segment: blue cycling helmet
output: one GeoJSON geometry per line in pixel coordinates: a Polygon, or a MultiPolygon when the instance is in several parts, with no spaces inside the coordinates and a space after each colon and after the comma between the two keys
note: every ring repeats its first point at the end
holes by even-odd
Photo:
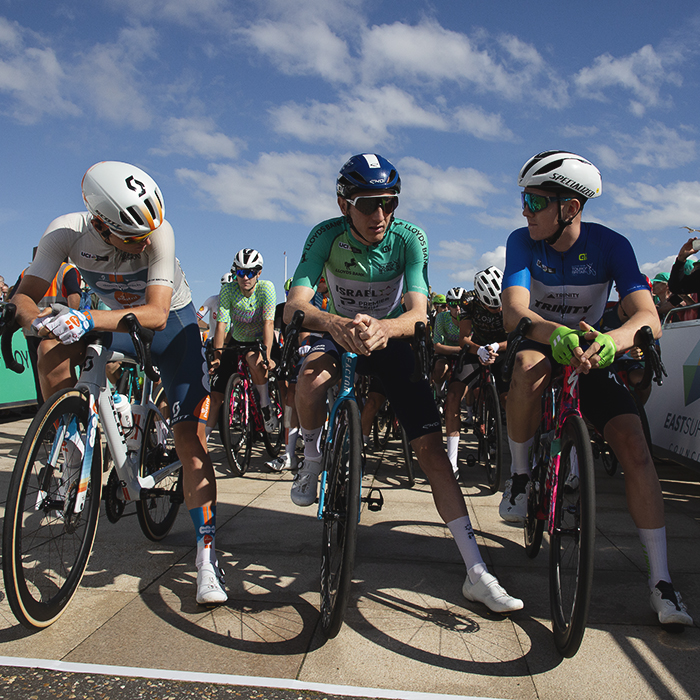
{"type": "Polygon", "coordinates": [[[353,156],[343,165],[337,179],[336,188],[338,196],[345,199],[352,199],[357,192],[372,190],[390,190],[399,195],[401,187],[401,181],[397,170],[390,162],[378,154],[368,153],[353,156]]]}

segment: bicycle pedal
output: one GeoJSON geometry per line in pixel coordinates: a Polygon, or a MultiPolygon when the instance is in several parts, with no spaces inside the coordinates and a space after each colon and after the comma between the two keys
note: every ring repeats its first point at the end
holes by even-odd
{"type": "Polygon", "coordinates": [[[366,498],[361,499],[367,504],[367,506],[370,511],[379,511],[383,508],[384,500],[383,495],[381,490],[372,488],[366,498]],[[374,495],[376,492],[377,496],[374,495]]]}

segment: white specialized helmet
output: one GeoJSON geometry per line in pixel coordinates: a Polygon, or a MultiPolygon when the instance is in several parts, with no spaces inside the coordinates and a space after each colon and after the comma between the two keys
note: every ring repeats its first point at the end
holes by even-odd
{"type": "Polygon", "coordinates": [[[226,272],[221,278],[221,285],[225,284],[230,283],[233,281],[233,273],[231,272],[226,272]]]}
{"type": "Polygon", "coordinates": [[[602,180],[599,170],[588,160],[575,154],[564,151],[546,151],[538,154],[529,159],[521,169],[518,179],[518,185],[522,187],[532,187],[548,190],[572,190],[586,199],[590,199],[600,196],[602,192],[602,180]]]}
{"type": "Polygon", "coordinates": [[[249,248],[239,250],[235,257],[230,271],[234,274],[236,269],[254,269],[261,270],[263,266],[263,256],[256,250],[249,248]]]}
{"type": "Polygon", "coordinates": [[[495,266],[491,266],[477,273],[474,279],[474,290],[477,297],[485,306],[492,308],[498,308],[502,305],[501,298],[501,285],[503,276],[503,272],[495,266]]]}
{"type": "Polygon", "coordinates": [[[465,299],[466,295],[466,290],[461,287],[454,287],[449,290],[445,296],[447,303],[454,302],[461,302],[465,299]]]}
{"type": "Polygon", "coordinates": [[[164,204],[162,195],[155,181],[140,168],[126,163],[114,161],[103,161],[92,166],[85,174],[82,181],[82,193],[85,204],[90,213],[104,222],[115,235],[125,237],[141,234],[147,234],[160,226],[164,219],[164,204]]]}

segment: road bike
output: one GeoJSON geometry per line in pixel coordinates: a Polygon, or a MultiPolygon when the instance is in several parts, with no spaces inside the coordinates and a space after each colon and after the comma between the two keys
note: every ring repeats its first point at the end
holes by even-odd
{"type": "MultiPolygon", "coordinates": [[[[485,468],[488,486],[491,493],[495,493],[499,490],[502,476],[503,462],[503,428],[501,407],[499,394],[491,365],[479,363],[472,379],[467,378],[467,384],[474,391],[475,397],[473,420],[473,427],[477,440],[477,455],[470,454],[467,458],[467,465],[472,466],[478,463],[482,464],[485,468]]],[[[469,346],[463,346],[457,361],[457,374],[462,371],[465,361],[465,357],[469,352],[469,346]]]]}
{"type": "MultiPolygon", "coordinates": [[[[171,429],[149,393],[143,392],[141,398],[145,418],[139,441],[128,440],[128,430],[122,426],[105,374],[106,363],[111,361],[138,362],[146,374],[147,382],[160,380],[149,352],[154,331],[142,328],[133,313],[123,318],[133,340],[136,359],[104,347],[105,334],[93,332],[86,335],[87,348],[79,379],[75,387],[58,391],[39,409],[22,442],[9,484],[3,530],[3,573],[5,589],[10,606],[17,619],[28,628],[45,628],[57,620],[75,595],[87,566],[97,529],[100,499],[104,496],[108,518],[113,522],[118,521],[127,503],[134,502],[142,531],[151,540],[158,541],[167,535],[174,522],[183,497],[181,462],[177,458],[171,429]],[[102,431],[114,462],[106,487],[102,490],[102,452],[99,448],[102,431]]],[[[11,336],[16,327],[12,320],[14,309],[3,308],[2,355],[8,367],[17,370],[12,364],[11,336]]]]}
{"type": "Polygon", "coordinates": [[[240,476],[246,472],[250,462],[253,442],[258,437],[262,437],[267,453],[273,458],[279,454],[284,438],[283,411],[278,379],[274,372],[269,372],[268,383],[270,402],[270,410],[277,415],[279,427],[275,433],[266,433],[258,395],[255,390],[246,358],[248,352],[257,351],[264,360],[266,356],[266,349],[260,340],[246,343],[231,343],[221,350],[225,353],[235,353],[237,357],[237,368],[228,379],[224,395],[224,401],[220,423],[220,434],[229,466],[233,475],[240,476]]]}

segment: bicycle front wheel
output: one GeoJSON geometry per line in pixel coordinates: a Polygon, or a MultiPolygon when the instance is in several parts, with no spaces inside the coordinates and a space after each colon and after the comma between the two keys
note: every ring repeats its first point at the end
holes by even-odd
{"type": "MultiPolygon", "coordinates": [[[[184,501],[182,477],[182,467],[159,482],[136,503],[136,510],[140,526],[145,536],[152,541],[159,541],[169,533],[176,519],[180,504],[184,501]]],[[[141,477],[147,476],[175,462],[178,458],[175,447],[172,430],[157,411],[150,409],[146,417],[141,448],[139,471],[141,477]]]]}
{"type": "Polygon", "coordinates": [[[101,494],[101,455],[99,433],[88,440],[87,429],[89,414],[88,398],[75,388],[57,392],[44,404],[33,420],[21,446],[10,482],[3,529],[3,574],[6,593],[13,613],[22,624],[30,628],[44,628],[56,621],[71,601],[82,579],[93,545],[98,519],[101,494]],[[94,447],[87,483],[80,483],[82,461],[90,441],[94,447]],[[85,492],[84,508],[78,513],[73,512],[79,491],[85,492]]]}
{"type": "Polygon", "coordinates": [[[277,379],[274,375],[270,374],[268,382],[270,402],[270,411],[277,415],[279,427],[276,433],[268,433],[263,429],[263,439],[266,450],[270,457],[277,457],[280,451],[284,439],[285,427],[284,429],[283,410],[281,396],[277,379]]]}
{"type": "Polygon", "coordinates": [[[221,436],[224,449],[231,472],[235,476],[243,475],[247,469],[252,449],[252,427],[246,413],[245,400],[245,385],[240,375],[235,373],[228,380],[224,397],[223,413],[221,428],[221,436]]]}
{"type": "Polygon", "coordinates": [[[495,383],[491,382],[482,387],[483,395],[483,428],[480,424],[479,429],[484,431],[483,440],[483,456],[487,479],[487,483],[491,493],[496,493],[499,489],[501,480],[502,466],[502,428],[499,396],[495,383]]]}
{"type": "Polygon", "coordinates": [[[584,421],[578,416],[570,416],[565,422],[562,433],[559,473],[557,481],[553,522],[550,539],[550,600],[555,644],[563,657],[572,657],[579,649],[586,627],[589,610],[593,576],[595,529],[595,494],[593,458],[589,436],[584,421]]]}
{"type": "Polygon", "coordinates": [[[321,560],[321,625],[326,638],[334,638],[341,628],[350,591],[355,557],[357,530],[360,512],[362,468],[362,436],[359,410],[355,401],[349,399],[342,402],[338,408],[331,431],[332,444],[325,448],[331,452],[327,457],[327,474],[324,492],[322,553],[321,560]]]}

